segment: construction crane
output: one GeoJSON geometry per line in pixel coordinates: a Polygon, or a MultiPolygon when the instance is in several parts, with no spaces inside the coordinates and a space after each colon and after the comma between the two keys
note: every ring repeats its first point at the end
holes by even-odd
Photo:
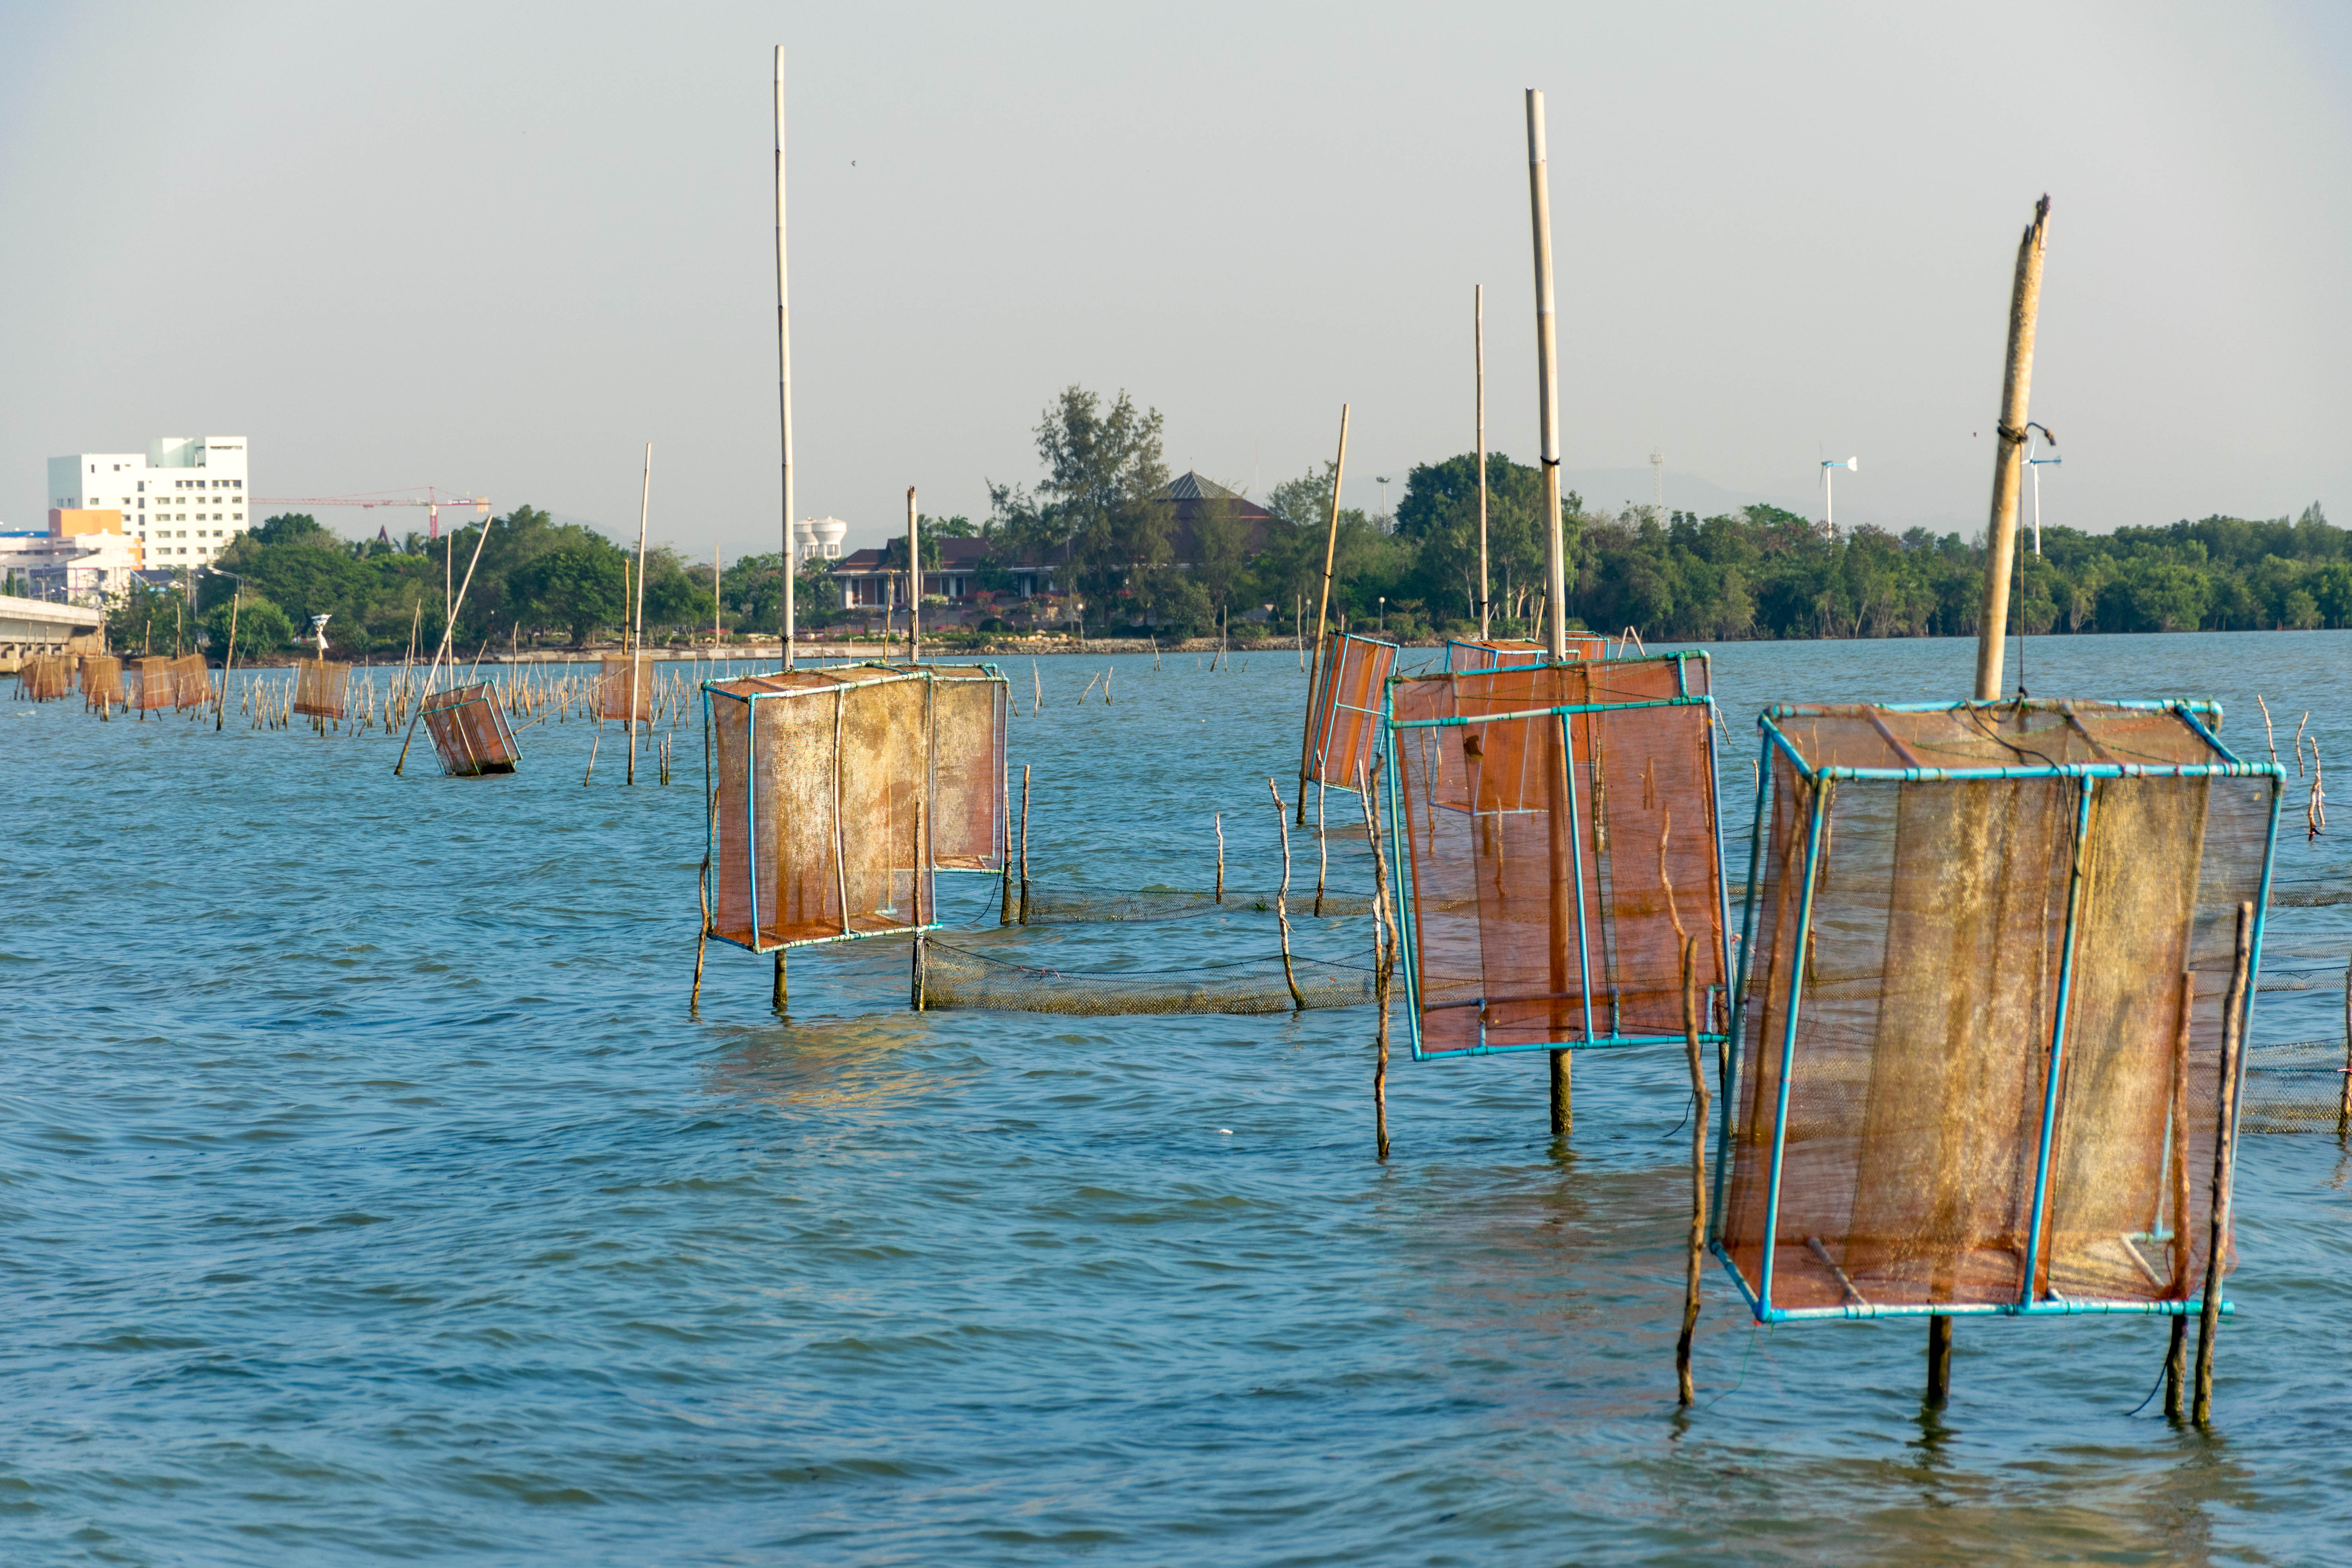
{"type": "MultiPolygon", "coordinates": [[[[250,509],[286,507],[345,507],[365,509],[386,507],[426,507],[428,510],[428,538],[438,540],[438,515],[442,506],[473,508],[478,516],[488,519],[491,504],[488,498],[446,495],[428,485],[423,497],[382,492],[354,497],[250,498],[250,509]]],[[[454,577],[451,552],[445,552],[445,581],[444,611],[445,621],[454,616],[454,577]]]]}

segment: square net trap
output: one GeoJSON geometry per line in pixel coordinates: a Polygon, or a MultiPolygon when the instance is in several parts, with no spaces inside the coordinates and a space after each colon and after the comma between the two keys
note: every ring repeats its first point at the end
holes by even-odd
{"type": "Polygon", "coordinates": [[[706,720],[713,743],[709,935],[756,951],[933,929],[939,924],[933,875],[938,869],[1001,870],[1003,865],[1005,681],[994,669],[971,667],[794,671],[705,684],[706,720]]]}
{"type": "Polygon", "coordinates": [[[128,705],[131,709],[142,712],[173,707],[174,695],[173,659],[161,657],[142,657],[138,660],[135,679],[131,683],[128,705]]]}
{"type": "Polygon", "coordinates": [[[80,670],[80,688],[87,708],[95,708],[124,701],[122,661],[118,656],[83,656],[80,670]]]}
{"type": "Polygon", "coordinates": [[[1328,639],[1310,698],[1304,782],[1354,790],[1360,766],[1368,773],[1379,765],[1378,742],[1383,687],[1394,669],[1398,646],[1342,632],[1328,639]]]}
{"type": "Polygon", "coordinates": [[[1415,1059],[1527,1049],[1684,1043],[1682,940],[1696,938],[1703,1041],[1726,1040],[1727,925],[1715,775],[1714,712],[1705,654],[1679,653],[1641,658],[1450,672],[1391,680],[1387,692],[1390,838],[1398,852],[1407,1014],[1415,1059]]]}
{"type": "Polygon", "coordinates": [[[316,718],[341,719],[345,715],[350,673],[349,664],[306,658],[298,661],[298,676],[290,711],[316,718]]]}
{"type": "MultiPolygon", "coordinates": [[[[1454,639],[1446,643],[1446,671],[1480,671],[1508,668],[1535,668],[1549,661],[1545,644],[1526,638],[1493,638],[1486,639],[1454,639]]],[[[1607,638],[1571,633],[1566,639],[1566,658],[1571,660],[1598,660],[1607,657],[1607,638]]]]}
{"type": "Polygon", "coordinates": [[[2210,704],[2023,702],[1906,707],[1771,707],[1759,719],[1764,746],[1743,928],[1741,984],[1717,1129],[1711,1242],[1759,1320],[1963,1313],[2184,1312],[2201,1286],[2209,1247],[2226,1005],[2235,972],[2238,906],[2253,903],[2252,973],[2258,960],[2283,776],[2276,763],[2242,763],[2216,739],[2210,704]]]}
{"type": "Polygon", "coordinates": [[[641,652],[632,655],[603,657],[597,691],[597,717],[601,720],[619,720],[631,722],[649,721],[652,716],[652,672],[650,658],[641,652]]]}
{"type": "Polygon", "coordinates": [[[520,753],[506,715],[488,684],[478,683],[433,693],[425,700],[420,712],[445,773],[457,777],[514,773],[520,753]]]}

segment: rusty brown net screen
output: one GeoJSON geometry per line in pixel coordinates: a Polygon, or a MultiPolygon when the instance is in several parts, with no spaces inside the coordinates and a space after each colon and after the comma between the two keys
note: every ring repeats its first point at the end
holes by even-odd
{"type": "Polygon", "coordinates": [[[124,699],[123,668],[121,658],[112,656],[84,656],[80,669],[80,688],[87,708],[122,702],[124,699]]]}
{"type": "Polygon", "coordinates": [[[919,673],[930,682],[933,823],[929,836],[932,865],[938,869],[983,871],[1001,869],[1004,863],[1007,816],[1006,766],[1008,683],[998,670],[983,666],[924,666],[919,673]]]}
{"type": "Polygon", "coordinates": [[[799,671],[705,684],[713,770],[709,932],[755,951],[918,929],[936,920],[934,895],[919,837],[926,786],[930,680],[920,675],[868,668],[831,671],[799,671]]]}
{"type": "Polygon", "coordinates": [[[1390,826],[1402,850],[1408,1013],[1416,1058],[1573,1046],[1621,1046],[1684,1039],[1681,931],[1696,939],[1704,1037],[1719,1039],[1727,959],[1707,664],[1703,654],[1641,658],[1399,679],[1389,686],[1391,753],[1396,767],[1390,826]]]}
{"type": "Polygon", "coordinates": [[[514,773],[520,752],[505,713],[488,685],[478,683],[433,694],[425,700],[420,712],[445,773],[457,777],[514,773]]]}
{"type": "MultiPolygon", "coordinates": [[[[1547,662],[1545,644],[1525,638],[1492,638],[1449,641],[1445,668],[1450,672],[1472,672],[1510,668],[1536,668],[1547,662]]],[[[1607,657],[1607,638],[1571,633],[1566,639],[1566,656],[1570,661],[1597,660],[1607,657]]]]}
{"type": "Polygon", "coordinates": [[[207,666],[202,655],[191,653],[173,659],[170,665],[173,706],[182,709],[198,706],[209,701],[212,694],[207,666]]]}
{"type": "Polygon", "coordinates": [[[2225,1001],[2233,969],[2238,904],[2260,902],[2272,846],[2276,766],[2239,764],[2180,707],[2024,703],[1916,710],[1832,708],[1766,710],[1769,807],[1758,823],[1739,1043],[1721,1128],[1717,1244],[1759,1319],[1916,1311],[2178,1310],[2202,1280],[2225,1001]]]}
{"type": "Polygon", "coordinates": [[[63,655],[35,655],[25,659],[18,668],[18,695],[26,700],[43,701],[58,700],[68,694],[70,677],[68,660],[63,655]]]}
{"type": "Polygon", "coordinates": [[[1398,650],[1397,646],[1343,633],[1327,644],[1309,709],[1306,781],[1354,789],[1360,770],[1376,770],[1383,686],[1393,670],[1398,650]]]}
{"type": "Polygon", "coordinates": [[[1017,963],[929,938],[920,975],[921,1005],[928,1009],[985,1009],[1084,1016],[1158,1015],[1265,1015],[1369,1005],[1376,999],[1374,957],[1368,952],[1353,963],[1293,955],[1287,977],[1279,955],[1190,965],[1181,970],[1076,973],[1055,967],[1017,963]]]}
{"type": "Polygon", "coordinates": [[[652,715],[652,672],[650,658],[641,652],[633,656],[605,657],[602,659],[597,696],[597,716],[602,719],[635,721],[649,721],[652,715]]]}
{"type": "Polygon", "coordinates": [[[129,707],[141,711],[162,710],[173,706],[174,684],[172,668],[173,661],[167,658],[147,657],[139,659],[136,679],[130,694],[129,707]]]}
{"type": "Polygon", "coordinates": [[[345,713],[350,671],[349,664],[322,660],[302,659],[299,661],[296,687],[290,710],[294,713],[321,718],[341,719],[345,713]]]}

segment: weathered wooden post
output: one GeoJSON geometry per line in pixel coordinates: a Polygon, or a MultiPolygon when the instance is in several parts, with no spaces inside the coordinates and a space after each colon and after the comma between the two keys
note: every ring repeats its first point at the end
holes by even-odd
{"type": "Polygon", "coordinates": [[[2218,1334],[2225,1258],[2230,1228],[2237,1077],[2242,1041],[2243,1020],[2251,983],[2251,955],[2254,907],[2250,901],[2239,906],[2234,967],[2225,1012],[2210,1208],[2210,1226],[2201,1318],[2196,1357],[2192,1420],[2200,1426],[2209,1424],[2211,1411],[2213,1360],[2218,1334]]]}
{"type": "Polygon", "coordinates": [[[1319,678],[1335,554],[1349,424],[1349,406],[1344,404],[1332,487],[1325,563],[1323,567],[1313,658],[1308,666],[1309,680],[1303,729],[1297,822],[1304,826],[1305,786],[1312,770],[1317,682],[1319,678]]]}
{"type": "Polygon", "coordinates": [[[2021,454],[2026,443],[2032,361],[2050,202],[2046,194],[2036,204],[2033,222],[2025,228],[2019,248],[2009,321],[2002,405],[1996,427],[1996,457],[1981,609],[1974,698],[1980,701],[1997,700],[2001,696],[2005,625],[2021,488],[2021,454]]]}
{"type": "Polygon", "coordinates": [[[774,53],[774,167],[776,199],[776,254],[780,365],[780,414],[782,464],[782,556],[781,668],[789,672],[793,667],[796,627],[794,512],[786,232],[784,134],[784,49],[777,45],[774,53]]]}
{"type": "Polygon", "coordinates": [[[1479,577],[1477,612],[1481,641],[1490,638],[1488,554],[1488,490],[1486,447],[1485,374],[1483,341],[1483,285],[1475,285],[1474,289],[1474,352],[1475,363],[1475,388],[1476,459],[1478,470],[1478,526],[1479,577]]]}

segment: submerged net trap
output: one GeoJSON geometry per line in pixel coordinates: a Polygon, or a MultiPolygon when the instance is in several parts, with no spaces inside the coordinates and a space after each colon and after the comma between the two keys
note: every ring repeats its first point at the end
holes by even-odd
{"type": "Polygon", "coordinates": [[[67,657],[62,655],[34,655],[24,659],[19,667],[17,694],[21,698],[37,702],[62,699],[69,689],[70,675],[67,657]]]}
{"type": "Polygon", "coordinates": [[[290,712],[319,718],[341,719],[345,714],[350,672],[349,664],[306,658],[298,661],[298,676],[290,712]]]}
{"type": "Polygon", "coordinates": [[[642,652],[631,655],[603,657],[597,692],[597,718],[631,721],[650,721],[652,714],[652,677],[650,658],[642,652]]]}
{"type": "Polygon", "coordinates": [[[1378,767],[1381,692],[1395,666],[1398,646],[1342,632],[1328,641],[1310,700],[1305,782],[1355,789],[1360,767],[1368,772],[1378,767]]]}
{"type": "Polygon", "coordinates": [[[97,708],[123,701],[122,660],[115,656],[94,655],[83,657],[79,674],[80,687],[86,708],[97,708]]]}
{"type": "Polygon", "coordinates": [[[173,707],[180,709],[199,706],[210,700],[212,692],[206,662],[201,654],[190,653],[171,660],[170,667],[173,707]]]}
{"type": "Polygon", "coordinates": [[[1001,869],[1003,805],[1003,743],[1005,682],[988,667],[868,668],[795,672],[705,683],[706,716],[713,743],[709,934],[761,952],[801,944],[930,929],[938,923],[935,869],[1001,869]]]}
{"type": "Polygon", "coordinates": [[[1727,913],[1721,875],[1708,666],[1704,653],[1402,678],[1389,683],[1390,836],[1400,850],[1406,1006],[1415,1059],[1535,1048],[1683,1043],[1682,933],[1696,938],[1703,1040],[1723,1040],[1727,913]]]}
{"type": "Polygon", "coordinates": [[[433,693],[423,701],[421,715],[445,773],[456,777],[514,773],[520,753],[502,706],[495,700],[488,685],[479,683],[433,693]]]}
{"type": "Polygon", "coordinates": [[[1745,920],[1743,992],[1719,1123],[1713,1243],[1759,1320],[1918,1313],[2183,1312],[2201,1279],[2210,1229],[2225,1004],[2234,969],[2237,906],[2253,902],[2255,965],[2283,775],[2276,763],[2242,763],[2213,737],[2210,705],[2021,702],[1907,708],[1772,707],[1759,720],[1766,745],[1745,920]]]}
{"type": "Polygon", "coordinates": [[[1293,955],[1287,980],[1280,956],[1190,965],[1181,970],[1073,973],[1048,966],[1015,963],[933,939],[926,939],[919,983],[921,1005],[927,1009],[982,1009],[1084,1016],[1160,1015],[1266,1015],[1371,1004],[1375,999],[1375,967],[1370,953],[1353,964],[1293,955]]]}
{"type": "Polygon", "coordinates": [[[173,659],[160,657],[143,657],[138,660],[135,677],[129,684],[129,708],[143,712],[173,707],[173,659]]]}

